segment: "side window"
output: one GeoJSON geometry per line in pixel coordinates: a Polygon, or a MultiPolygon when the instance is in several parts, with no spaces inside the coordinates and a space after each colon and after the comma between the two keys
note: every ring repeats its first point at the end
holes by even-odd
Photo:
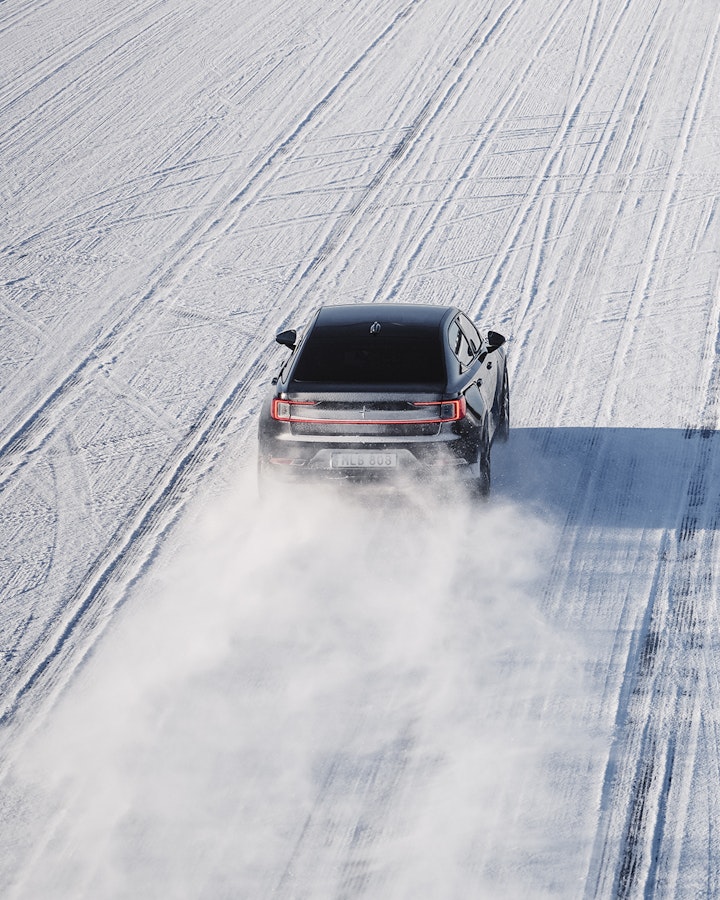
{"type": "Polygon", "coordinates": [[[292,350],[286,357],[280,369],[280,378],[284,381],[289,371],[291,364],[295,361],[298,349],[302,342],[302,339],[298,337],[295,349],[292,350]]]}
{"type": "Polygon", "coordinates": [[[462,329],[468,340],[473,350],[473,357],[481,349],[482,343],[482,339],[476,327],[467,316],[461,314],[458,318],[462,329]]]}
{"type": "Polygon", "coordinates": [[[477,352],[477,347],[472,347],[466,335],[460,326],[458,316],[450,325],[448,330],[450,345],[453,352],[462,367],[466,367],[471,363],[477,352]]]}

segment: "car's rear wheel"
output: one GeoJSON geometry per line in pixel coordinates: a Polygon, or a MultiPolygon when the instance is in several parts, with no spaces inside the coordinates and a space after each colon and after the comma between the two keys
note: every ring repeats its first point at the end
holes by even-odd
{"type": "Polygon", "coordinates": [[[475,496],[485,499],[489,496],[491,487],[491,450],[487,424],[483,428],[481,440],[478,449],[478,455],[473,478],[472,489],[475,496]]]}
{"type": "Polygon", "coordinates": [[[510,430],[510,403],[509,382],[506,368],[505,368],[503,379],[501,394],[499,415],[495,438],[503,442],[508,441],[510,430]]]}

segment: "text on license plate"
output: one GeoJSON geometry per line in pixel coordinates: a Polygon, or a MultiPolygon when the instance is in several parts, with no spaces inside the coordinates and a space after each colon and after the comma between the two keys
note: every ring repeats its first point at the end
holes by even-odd
{"type": "Polygon", "coordinates": [[[392,468],[397,466],[397,454],[392,452],[372,452],[364,451],[362,452],[344,452],[334,453],[332,459],[332,464],[333,468],[358,468],[381,469],[392,468]]]}

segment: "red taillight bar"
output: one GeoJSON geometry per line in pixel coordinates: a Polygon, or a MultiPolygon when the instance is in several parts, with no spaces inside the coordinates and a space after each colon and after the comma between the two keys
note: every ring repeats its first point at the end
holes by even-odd
{"type": "Polygon", "coordinates": [[[447,401],[432,401],[414,402],[413,405],[418,407],[427,406],[440,406],[441,411],[441,415],[438,419],[433,419],[434,422],[446,422],[459,421],[465,417],[467,410],[466,396],[462,395],[459,399],[447,401]],[[451,407],[450,415],[446,416],[442,415],[442,409],[447,406],[451,407]]]}
{"type": "Polygon", "coordinates": [[[292,406],[315,406],[317,401],[308,401],[284,400],[280,398],[273,398],[271,406],[271,417],[276,420],[281,421],[303,421],[292,416],[292,406]]]}
{"type": "Polygon", "coordinates": [[[273,398],[271,406],[271,415],[274,420],[306,424],[329,425],[367,425],[371,426],[390,425],[414,425],[435,424],[459,421],[465,417],[467,409],[465,397],[453,400],[412,402],[414,407],[427,407],[434,406],[440,408],[440,416],[423,419],[410,419],[406,418],[396,419],[348,419],[312,418],[293,415],[293,406],[314,406],[319,401],[307,401],[285,400],[278,398],[273,398]]]}

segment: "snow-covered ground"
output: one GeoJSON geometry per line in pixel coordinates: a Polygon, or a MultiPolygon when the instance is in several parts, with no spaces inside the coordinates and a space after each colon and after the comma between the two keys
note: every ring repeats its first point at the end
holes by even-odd
{"type": "Polygon", "coordinates": [[[720,6],[704,0],[303,0],[95,0],[0,0],[0,894],[13,898],[720,897],[720,594],[715,575],[720,563],[720,281],[720,6]],[[322,493],[260,506],[254,486],[255,423],[260,399],[283,352],[272,340],[281,325],[301,326],[319,303],[388,300],[457,303],[482,325],[508,334],[514,434],[493,452],[494,501],[480,509],[416,496],[390,503],[322,493]]]}

